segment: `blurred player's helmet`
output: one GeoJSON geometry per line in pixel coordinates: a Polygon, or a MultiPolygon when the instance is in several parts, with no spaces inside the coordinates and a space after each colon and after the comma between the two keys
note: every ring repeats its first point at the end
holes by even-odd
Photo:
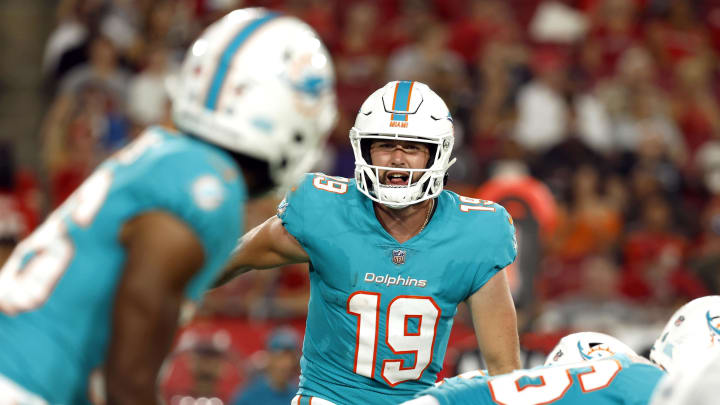
{"type": "Polygon", "coordinates": [[[453,122],[448,109],[442,99],[425,84],[413,81],[393,81],[373,93],[362,105],[356,119],[354,127],[350,131],[350,139],[355,159],[355,177],[358,190],[373,200],[392,208],[402,208],[438,196],[443,189],[448,168],[456,161],[450,159],[454,141],[453,130],[453,122]],[[369,153],[371,141],[379,139],[428,143],[430,154],[427,168],[406,170],[411,175],[407,185],[386,185],[380,183],[379,170],[399,170],[397,168],[372,165],[369,153]],[[417,182],[411,182],[413,173],[423,173],[417,182]]]}
{"type": "Polygon", "coordinates": [[[610,356],[617,354],[623,354],[633,357],[638,357],[635,351],[617,339],[604,333],[590,332],[580,332],[568,335],[562,338],[545,360],[545,365],[558,365],[574,363],[610,356]]]}
{"type": "Polygon", "coordinates": [[[269,180],[276,185],[286,186],[293,183],[314,164],[327,136],[335,123],[337,115],[333,66],[329,54],[312,28],[296,18],[273,13],[261,8],[235,10],[208,27],[194,43],[186,56],[180,73],[168,81],[168,90],[171,96],[173,120],[180,130],[267,165],[269,180]]]}
{"type": "Polygon", "coordinates": [[[720,352],[720,296],[715,295],[696,299],[686,304],[675,312],[654,344],[650,353],[650,359],[669,373],[673,373],[691,367],[716,352],[720,352]]]}
{"type": "Polygon", "coordinates": [[[658,385],[650,402],[651,405],[717,405],[720,394],[720,386],[718,383],[720,380],[720,352],[705,360],[701,363],[687,369],[678,370],[678,372],[665,376],[658,385]]]}

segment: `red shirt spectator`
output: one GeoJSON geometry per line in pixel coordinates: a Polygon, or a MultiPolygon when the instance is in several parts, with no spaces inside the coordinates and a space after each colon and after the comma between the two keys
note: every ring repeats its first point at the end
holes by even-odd
{"type": "Polygon", "coordinates": [[[622,291],[627,297],[640,300],[648,300],[657,301],[669,304],[678,299],[693,299],[707,294],[707,290],[703,285],[684,265],[684,259],[688,245],[684,237],[670,231],[671,219],[670,206],[665,200],[659,197],[654,197],[647,200],[643,208],[643,217],[641,227],[630,234],[624,249],[624,272],[622,284],[622,291]]]}

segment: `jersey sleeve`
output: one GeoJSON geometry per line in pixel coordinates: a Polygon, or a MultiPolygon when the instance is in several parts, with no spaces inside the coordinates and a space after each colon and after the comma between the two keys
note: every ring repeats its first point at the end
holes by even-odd
{"type": "Polygon", "coordinates": [[[196,234],[204,249],[205,258],[203,267],[190,282],[186,289],[187,298],[195,300],[205,291],[228,258],[243,228],[243,219],[242,212],[246,194],[243,181],[236,169],[227,162],[207,151],[198,151],[190,149],[160,158],[150,169],[149,181],[143,188],[141,198],[145,198],[149,207],[166,211],[183,221],[196,234]]]}
{"type": "Polygon", "coordinates": [[[494,204],[495,212],[488,216],[488,221],[484,226],[484,242],[487,246],[487,259],[482,261],[481,268],[475,273],[469,295],[473,294],[477,291],[498,272],[512,263],[515,259],[517,255],[517,245],[515,229],[512,218],[505,208],[498,204],[494,204]]]}
{"type": "Polygon", "coordinates": [[[284,227],[292,236],[296,238],[301,245],[306,246],[306,234],[305,221],[307,216],[308,208],[306,204],[308,188],[312,188],[313,174],[306,174],[300,183],[289,191],[279,205],[277,211],[277,215],[281,220],[284,227]]]}

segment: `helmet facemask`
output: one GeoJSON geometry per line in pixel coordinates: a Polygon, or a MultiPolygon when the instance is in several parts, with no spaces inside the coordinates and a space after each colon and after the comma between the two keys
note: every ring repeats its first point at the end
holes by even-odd
{"type": "Polygon", "coordinates": [[[442,191],[445,182],[447,170],[456,160],[449,161],[453,143],[453,137],[451,133],[436,139],[395,134],[365,134],[353,128],[350,133],[350,138],[354,153],[356,165],[355,172],[356,183],[359,190],[372,200],[394,209],[400,209],[438,196],[442,191]],[[425,168],[412,168],[373,165],[370,156],[370,144],[376,140],[403,141],[422,143],[427,144],[429,151],[429,158],[425,168]],[[400,185],[382,184],[380,177],[380,171],[398,171],[408,173],[409,177],[407,185],[400,185]],[[415,182],[416,173],[422,174],[415,182]]]}

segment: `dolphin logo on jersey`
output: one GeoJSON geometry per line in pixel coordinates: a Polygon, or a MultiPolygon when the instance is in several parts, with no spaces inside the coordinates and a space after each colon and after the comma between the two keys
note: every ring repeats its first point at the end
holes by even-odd
{"type": "Polygon", "coordinates": [[[212,211],[219,207],[225,198],[225,192],[221,181],[217,177],[210,175],[206,175],[196,179],[192,186],[192,193],[195,204],[200,208],[206,211],[212,211]]]}

